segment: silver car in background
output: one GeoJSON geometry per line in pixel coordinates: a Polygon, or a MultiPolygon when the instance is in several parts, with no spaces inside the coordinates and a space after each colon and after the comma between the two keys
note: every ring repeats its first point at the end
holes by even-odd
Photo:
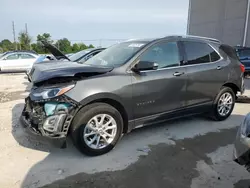
{"type": "Polygon", "coordinates": [[[31,68],[33,64],[39,57],[39,55],[34,52],[30,51],[12,51],[4,53],[0,57],[0,72],[24,72],[31,68]]]}

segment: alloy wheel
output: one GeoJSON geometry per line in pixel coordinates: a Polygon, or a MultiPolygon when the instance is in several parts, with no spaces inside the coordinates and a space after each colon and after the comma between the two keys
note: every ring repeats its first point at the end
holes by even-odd
{"type": "Polygon", "coordinates": [[[114,118],[111,116],[107,114],[100,114],[96,115],[90,119],[84,129],[84,133],[83,135],[85,143],[91,148],[94,149],[102,149],[106,147],[111,143],[113,142],[117,133],[117,124],[114,118]]]}
{"type": "Polygon", "coordinates": [[[219,99],[217,108],[219,115],[223,116],[227,116],[230,112],[232,108],[233,104],[233,97],[231,93],[227,92],[223,94],[222,94],[219,99]]]}

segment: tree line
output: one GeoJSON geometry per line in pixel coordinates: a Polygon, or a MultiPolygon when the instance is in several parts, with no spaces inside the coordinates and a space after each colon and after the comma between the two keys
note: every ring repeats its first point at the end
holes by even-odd
{"type": "Polygon", "coordinates": [[[30,35],[24,31],[21,31],[18,35],[18,42],[11,42],[10,40],[6,39],[2,40],[0,43],[0,53],[3,52],[14,50],[33,50],[37,52],[37,53],[44,54],[45,54],[50,52],[45,48],[44,47],[41,42],[43,40],[50,43],[55,45],[59,50],[65,53],[74,53],[88,48],[92,48],[95,46],[91,45],[93,44],[87,45],[83,43],[75,43],[71,44],[71,43],[67,38],[63,38],[55,42],[50,38],[52,38],[50,34],[49,33],[45,33],[37,35],[36,40],[37,41],[32,43],[32,39],[30,35]]]}

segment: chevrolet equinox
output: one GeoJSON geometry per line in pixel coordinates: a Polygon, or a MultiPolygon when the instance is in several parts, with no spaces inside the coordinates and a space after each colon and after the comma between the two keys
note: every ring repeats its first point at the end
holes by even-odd
{"type": "Polygon", "coordinates": [[[59,61],[52,64],[41,64],[34,67],[30,73],[32,88],[29,95],[25,100],[25,105],[20,119],[26,130],[37,137],[42,137],[53,141],[62,147],[66,147],[66,137],[70,135],[74,143],[80,151],[88,155],[100,155],[108,152],[114,148],[121,136],[135,128],[170,119],[197,114],[206,114],[218,121],[226,120],[234,109],[236,94],[244,92],[244,82],[243,78],[244,66],[240,62],[233,48],[215,39],[193,36],[169,36],[164,38],[152,39],[131,40],[113,45],[85,62],[65,62],[59,61]]]}

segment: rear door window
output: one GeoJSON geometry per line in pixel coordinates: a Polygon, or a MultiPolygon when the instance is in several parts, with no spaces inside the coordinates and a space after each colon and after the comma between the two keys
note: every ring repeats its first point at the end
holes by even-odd
{"type": "Polygon", "coordinates": [[[190,65],[208,63],[217,61],[221,58],[220,57],[216,51],[209,45],[205,43],[201,42],[189,41],[184,41],[183,43],[186,54],[187,64],[190,65]]]}

